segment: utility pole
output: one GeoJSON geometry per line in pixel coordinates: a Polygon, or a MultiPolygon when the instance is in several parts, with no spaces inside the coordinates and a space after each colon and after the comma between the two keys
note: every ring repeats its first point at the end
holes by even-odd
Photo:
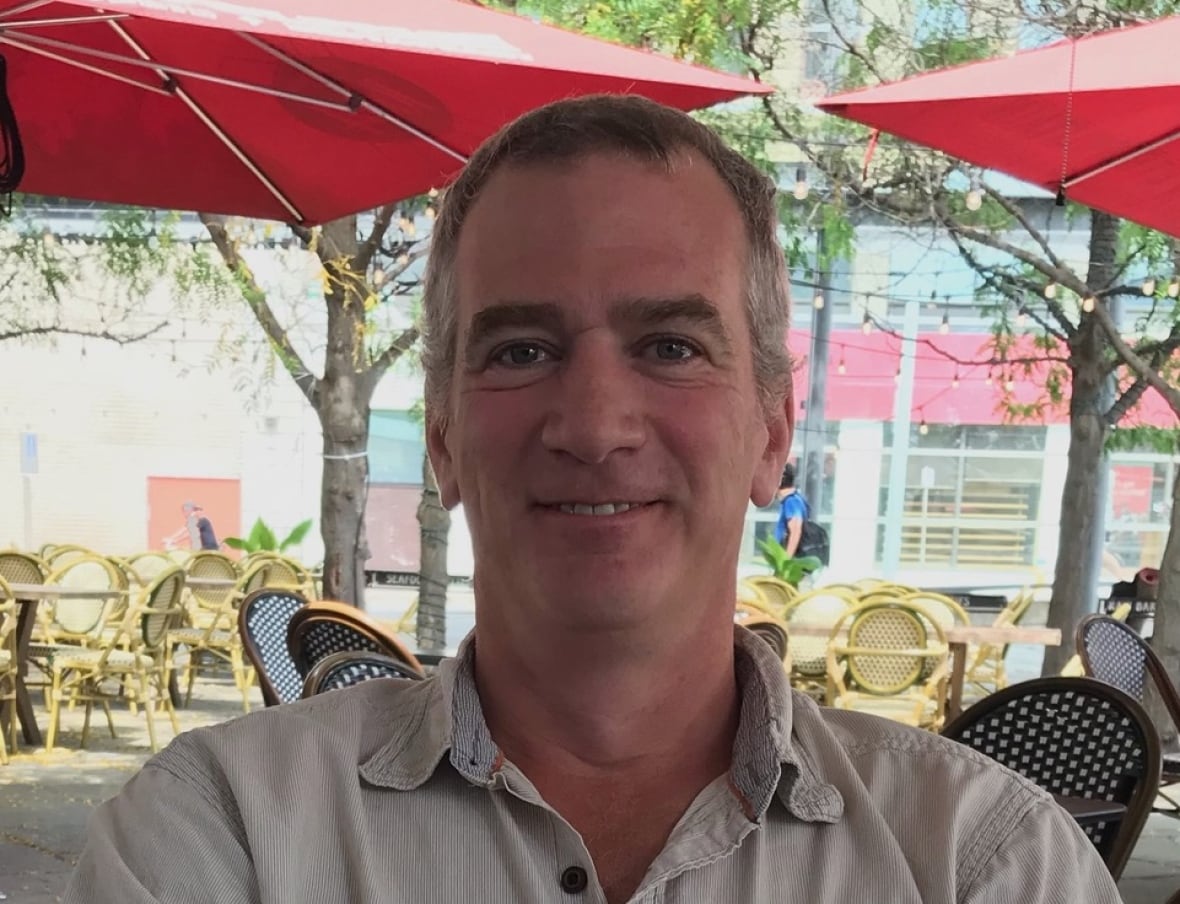
{"type": "Polygon", "coordinates": [[[907,478],[915,368],[915,356],[919,314],[919,302],[911,300],[905,304],[898,386],[895,397],[885,532],[882,566],[883,576],[888,579],[895,578],[900,562],[902,527],[907,478]]]}
{"type": "Polygon", "coordinates": [[[827,384],[831,323],[830,275],[826,259],[825,233],[822,225],[816,232],[816,265],[814,269],[816,286],[812,301],[812,322],[809,367],[808,395],[804,425],[801,477],[802,481],[800,487],[812,513],[812,518],[817,518],[821,508],[824,484],[827,384]]]}

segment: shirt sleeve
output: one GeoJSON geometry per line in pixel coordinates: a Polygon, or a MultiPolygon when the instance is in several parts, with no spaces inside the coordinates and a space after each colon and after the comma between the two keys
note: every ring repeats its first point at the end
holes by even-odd
{"type": "Polygon", "coordinates": [[[960,899],[961,904],[1075,904],[1083,901],[1089,904],[1121,904],[1122,899],[1110,874],[1093,844],[1073,819],[1053,802],[1043,800],[1036,803],[1002,840],[991,856],[984,859],[976,877],[960,899]]]}
{"type": "Polygon", "coordinates": [[[211,777],[204,789],[150,762],[116,797],[100,806],[90,819],[85,846],[63,898],[64,904],[158,904],[252,904],[260,900],[257,881],[236,807],[211,777]]]}

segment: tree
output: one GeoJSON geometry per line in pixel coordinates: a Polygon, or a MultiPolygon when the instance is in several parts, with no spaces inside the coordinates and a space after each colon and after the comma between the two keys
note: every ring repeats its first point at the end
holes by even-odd
{"type": "MultiPolygon", "coordinates": [[[[801,241],[808,224],[823,224],[829,256],[849,256],[856,226],[872,218],[914,230],[934,228],[949,236],[979,278],[979,305],[996,319],[988,364],[1045,377],[1044,398],[1011,415],[1035,418],[1053,403],[1069,405],[1071,438],[1049,624],[1062,629],[1066,644],[1046,655],[1045,672],[1056,673],[1067,658],[1074,625],[1090,609],[1099,566],[1097,554],[1105,499],[1099,481],[1108,433],[1153,384],[1125,351],[1134,348],[1150,365],[1163,366],[1180,343],[1175,329],[1158,336],[1143,322],[1130,343],[1112,341],[1121,332],[1110,311],[1117,299],[1140,291],[1120,278],[1150,261],[1159,241],[1106,215],[1068,205],[1065,216],[1090,219],[1087,259],[1070,261],[1053,250],[1047,232],[1036,228],[1025,203],[993,190],[956,160],[882,136],[871,168],[865,165],[863,129],[815,112],[800,100],[801,85],[787,77],[788,89],[762,99],[758,116],[747,109],[710,119],[751,157],[765,159],[768,144],[777,143],[782,157],[819,173],[827,190],[803,204],[785,200],[781,209],[789,262],[798,265],[809,257],[801,241]],[[1017,315],[1031,316],[1035,331],[1028,340],[1018,336],[1017,315]],[[968,203],[969,187],[981,193],[980,204],[968,203]]],[[[910,4],[860,6],[830,0],[733,4],[703,0],[671,8],[659,1],[611,3],[600,0],[532,0],[511,5],[582,30],[714,64],[738,61],[757,79],[780,80],[800,58],[801,25],[818,26],[807,49],[827,61],[826,91],[834,92],[994,55],[1012,47],[1019,33],[1041,42],[1171,13],[1174,3],[1124,0],[1101,7],[1040,2],[1016,5],[977,0],[963,4],[933,0],[919,17],[910,4]]]]}
{"type": "Polygon", "coordinates": [[[359,217],[351,216],[313,229],[293,228],[303,247],[318,260],[323,284],[326,336],[322,374],[313,373],[242,255],[241,241],[230,218],[206,214],[200,216],[244,301],[267,337],[271,349],[317,414],[323,433],[323,474],[320,522],[325,551],[323,586],[326,597],[362,605],[365,563],[369,556],[364,524],[369,468],[367,456],[371,402],[377,384],[390,367],[415,344],[419,333],[413,325],[387,332],[377,328],[375,314],[394,297],[407,295],[418,282],[411,276],[403,279],[426,250],[418,239],[411,212],[425,205],[425,199],[401,204],[388,204],[374,212],[363,233],[359,217]]]}

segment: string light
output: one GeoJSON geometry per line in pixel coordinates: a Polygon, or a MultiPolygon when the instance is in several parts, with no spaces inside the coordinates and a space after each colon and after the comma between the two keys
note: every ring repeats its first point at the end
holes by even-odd
{"type": "Polygon", "coordinates": [[[434,220],[436,216],[436,210],[432,205],[428,205],[425,209],[424,214],[429,220],[434,220]]]}
{"type": "Polygon", "coordinates": [[[920,421],[918,431],[921,436],[926,436],[929,432],[929,426],[923,414],[920,414],[920,421]]]}
{"type": "Polygon", "coordinates": [[[950,299],[948,295],[945,300],[945,306],[943,316],[939,328],[939,333],[942,335],[947,335],[950,331],[949,311],[950,305],[950,299]]]}
{"type": "Polygon", "coordinates": [[[1009,371],[1004,378],[1004,388],[1005,392],[1012,392],[1015,386],[1015,382],[1012,373],[1009,371]]]}
{"type": "Polygon", "coordinates": [[[1157,280],[1153,277],[1149,277],[1143,281],[1141,288],[1143,296],[1152,296],[1155,294],[1157,286],[1157,280]]]}
{"type": "Polygon", "coordinates": [[[844,346],[840,345],[840,359],[838,365],[838,374],[842,375],[846,374],[846,367],[844,346]]]}
{"type": "Polygon", "coordinates": [[[900,361],[897,368],[895,373],[894,380],[895,384],[900,384],[902,375],[902,367],[900,361]]]}
{"type": "Polygon", "coordinates": [[[1081,306],[1084,313],[1092,313],[1095,309],[1097,302],[1095,296],[1088,295],[1083,300],[1081,306]]]}
{"type": "Polygon", "coordinates": [[[428,196],[432,199],[437,198],[439,194],[439,189],[432,187],[428,192],[428,196]]]}
{"type": "Polygon", "coordinates": [[[863,317],[861,329],[863,334],[868,335],[872,332],[873,327],[871,318],[867,311],[866,312],[863,317]]]}
{"type": "Polygon", "coordinates": [[[960,376],[959,371],[957,365],[953,376],[951,385],[953,389],[958,389],[960,385],[960,376]]]}
{"type": "Polygon", "coordinates": [[[986,377],[985,381],[985,385],[992,386],[994,381],[993,368],[989,366],[986,377]]]}
{"type": "Polygon", "coordinates": [[[805,167],[799,166],[796,171],[796,179],[793,194],[795,199],[801,201],[806,199],[809,194],[809,188],[805,167]]]}
{"type": "Polygon", "coordinates": [[[823,310],[825,306],[825,300],[822,291],[817,290],[813,299],[813,306],[815,310],[823,310]]]}
{"type": "Polygon", "coordinates": [[[379,287],[384,282],[386,274],[382,268],[379,267],[374,270],[372,278],[372,282],[375,287],[379,287]]]}
{"type": "Polygon", "coordinates": [[[1180,294],[1180,280],[1174,277],[1169,284],[1167,291],[1168,297],[1177,298],[1180,294]]]}
{"type": "Polygon", "coordinates": [[[1050,281],[1044,288],[1043,293],[1045,298],[1050,299],[1056,298],[1058,286],[1056,282],[1050,281]]]}
{"type": "Polygon", "coordinates": [[[1026,327],[1028,316],[1028,310],[1022,305],[1018,310],[1016,320],[1016,324],[1019,329],[1022,329],[1026,327]]]}

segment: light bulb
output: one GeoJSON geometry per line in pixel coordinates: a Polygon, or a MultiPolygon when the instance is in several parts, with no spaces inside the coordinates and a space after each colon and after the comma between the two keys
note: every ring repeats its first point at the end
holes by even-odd
{"type": "Polygon", "coordinates": [[[436,211],[434,207],[430,205],[425,208],[424,215],[430,220],[434,220],[436,216],[436,211]]]}
{"type": "Polygon", "coordinates": [[[897,370],[895,373],[894,380],[895,384],[900,384],[902,375],[900,363],[897,370]]]}
{"type": "Polygon", "coordinates": [[[952,379],[952,389],[958,389],[960,385],[960,377],[957,368],[952,379]]]}
{"type": "Polygon", "coordinates": [[[397,261],[399,265],[404,267],[409,264],[410,258],[408,254],[403,252],[398,256],[397,261]]]}
{"type": "Polygon", "coordinates": [[[946,336],[950,331],[949,314],[944,313],[939,328],[939,333],[946,336]]]}
{"type": "Polygon", "coordinates": [[[1154,296],[1157,286],[1156,278],[1150,277],[1143,282],[1141,289],[1144,296],[1154,296]]]}
{"type": "Polygon", "coordinates": [[[437,198],[439,194],[439,189],[431,187],[428,192],[428,196],[432,199],[437,198]]]}
{"type": "Polygon", "coordinates": [[[1051,280],[1044,288],[1043,293],[1045,298],[1050,299],[1054,299],[1057,294],[1057,284],[1051,280]]]}
{"type": "Polygon", "coordinates": [[[977,211],[981,208],[983,199],[981,190],[978,180],[973,180],[970,190],[966,193],[965,200],[965,205],[968,210],[973,212],[977,211]]]}
{"type": "Polygon", "coordinates": [[[837,368],[838,374],[842,375],[846,375],[846,366],[845,361],[842,356],[837,368]]]}
{"type": "Polygon", "coordinates": [[[1010,392],[1014,391],[1014,380],[1011,374],[1008,374],[1005,378],[1004,387],[1005,391],[1010,392]]]}
{"type": "Polygon", "coordinates": [[[801,201],[807,199],[809,192],[809,188],[806,176],[806,170],[802,167],[798,167],[796,171],[796,180],[793,192],[794,198],[801,201]]]}
{"type": "Polygon", "coordinates": [[[823,310],[825,306],[825,300],[822,292],[817,291],[813,300],[813,306],[815,310],[823,310]]]}
{"type": "Polygon", "coordinates": [[[372,280],[374,286],[380,286],[385,280],[385,274],[384,270],[380,268],[376,268],[373,273],[372,280]]]}
{"type": "Polygon", "coordinates": [[[919,434],[923,436],[928,435],[929,431],[929,426],[924,418],[920,421],[919,428],[919,434]]]}
{"type": "Polygon", "coordinates": [[[1018,311],[1016,322],[1018,328],[1022,329],[1027,325],[1028,314],[1026,309],[1022,307],[1018,311]]]}
{"type": "Polygon", "coordinates": [[[992,386],[994,382],[993,370],[989,367],[985,381],[985,385],[992,386]]]}
{"type": "Polygon", "coordinates": [[[1083,311],[1087,313],[1092,313],[1095,309],[1097,303],[1094,296],[1086,296],[1083,300],[1081,306],[1083,311]]]}
{"type": "Polygon", "coordinates": [[[863,319],[861,329],[863,334],[868,335],[872,332],[872,324],[870,316],[866,313],[863,319]]]}
{"type": "Polygon", "coordinates": [[[1174,278],[1169,284],[1167,291],[1168,296],[1174,298],[1180,296],[1180,280],[1174,278]]]}
{"type": "Polygon", "coordinates": [[[408,232],[412,227],[412,221],[406,216],[399,217],[399,229],[404,233],[408,232]]]}

